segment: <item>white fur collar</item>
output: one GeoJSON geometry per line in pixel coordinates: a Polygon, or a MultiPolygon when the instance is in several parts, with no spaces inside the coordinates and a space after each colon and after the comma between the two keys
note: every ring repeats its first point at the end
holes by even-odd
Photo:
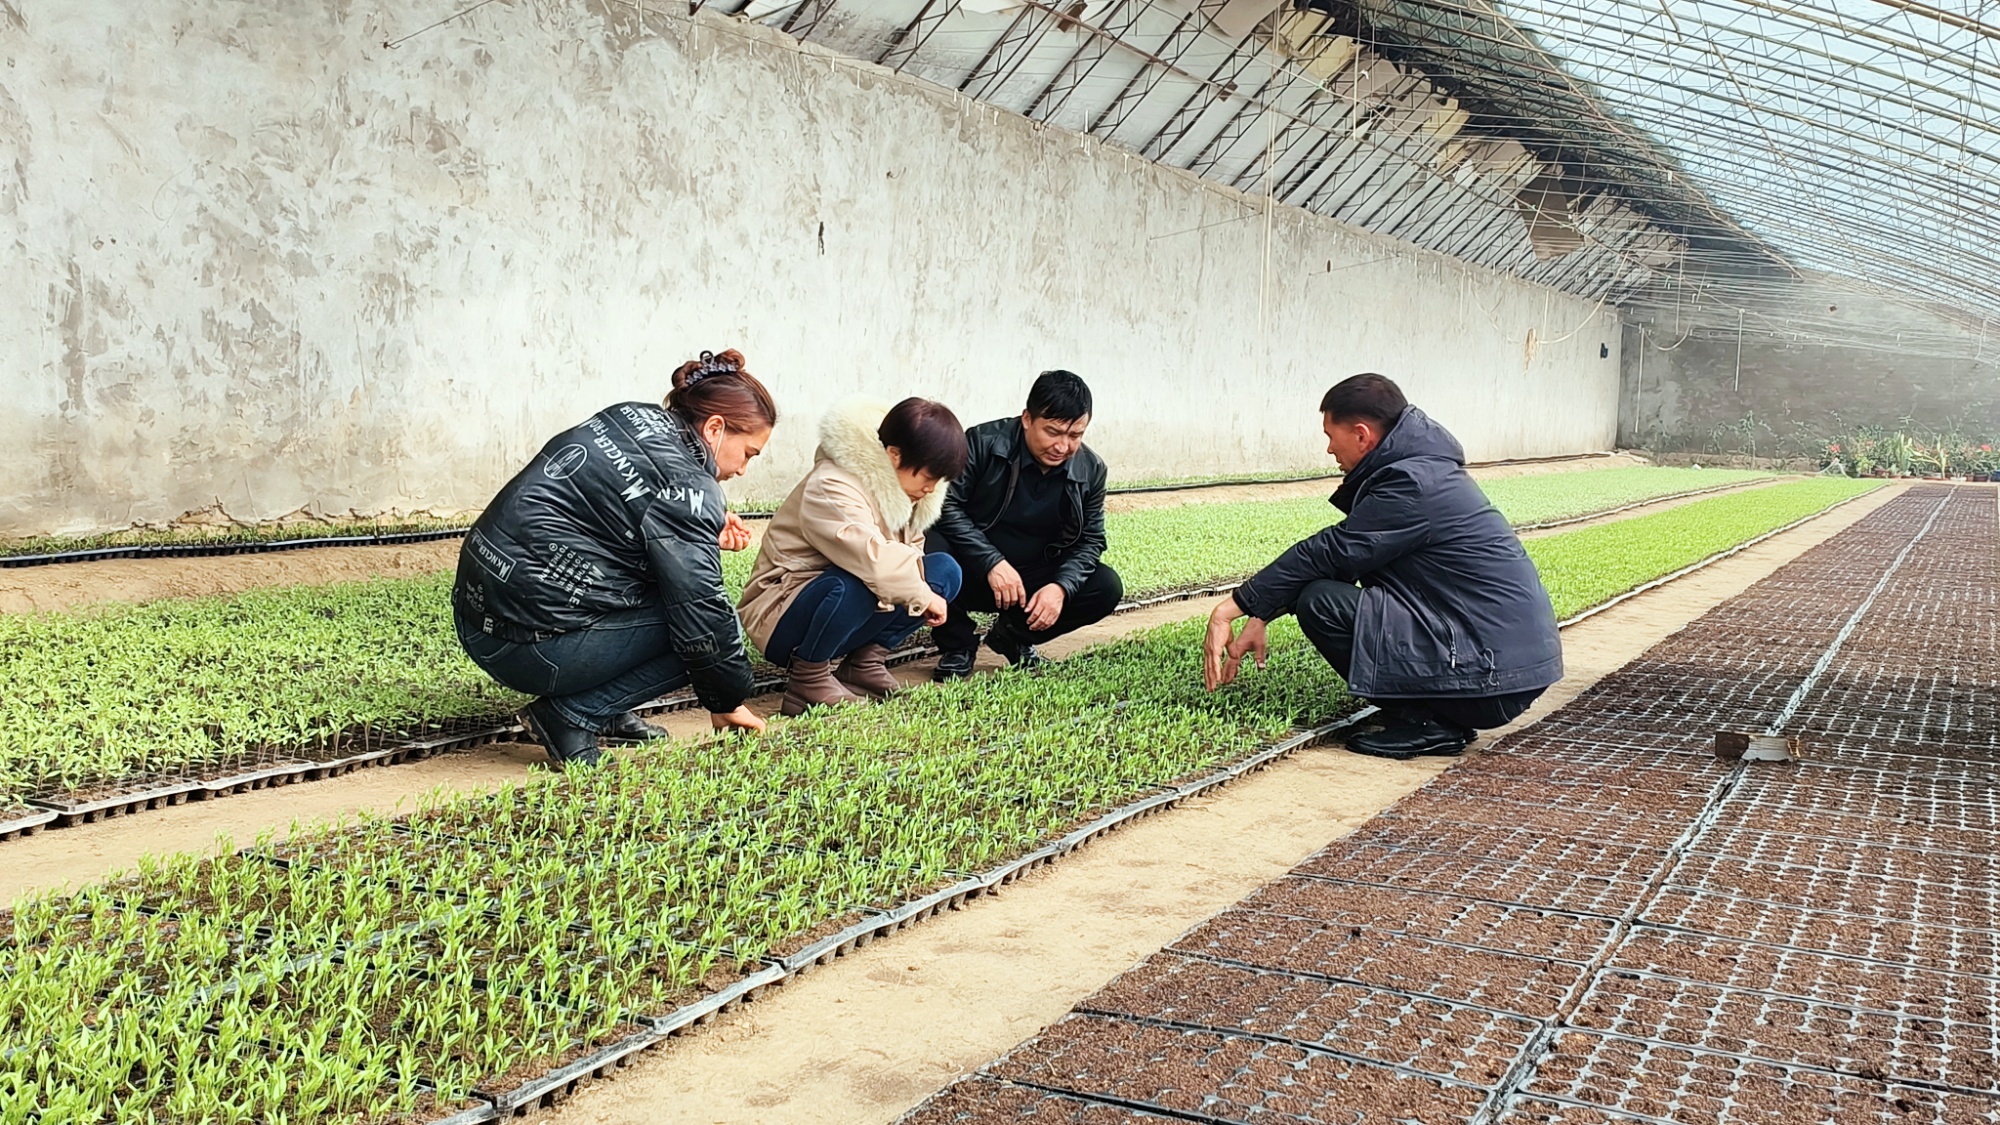
{"type": "Polygon", "coordinates": [[[889,530],[899,532],[909,527],[921,532],[937,522],[950,484],[944,481],[923,500],[912,504],[901,488],[895,469],[876,433],[891,404],[865,397],[853,397],[836,406],[820,421],[819,438],[822,452],[839,467],[860,478],[889,530]]]}

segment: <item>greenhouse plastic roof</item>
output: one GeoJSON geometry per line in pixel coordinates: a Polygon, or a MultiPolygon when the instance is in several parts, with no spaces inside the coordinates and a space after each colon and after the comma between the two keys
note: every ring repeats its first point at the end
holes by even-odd
{"type": "Polygon", "coordinates": [[[2000,0],[1956,0],[1946,9],[1905,0],[1506,0],[712,0],[712,6],[945,85],[987,102],[1128,147],[1164,164],[1598,300],[1624,302],[1697,284],[1713,295],[1825,272],[1973,326],[2000,310],[2000,0]]]}

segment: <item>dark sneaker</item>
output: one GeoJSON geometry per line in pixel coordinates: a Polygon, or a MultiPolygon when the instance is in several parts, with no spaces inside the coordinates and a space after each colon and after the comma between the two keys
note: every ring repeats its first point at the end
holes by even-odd
{"type": "Polygon", "coordinates": [[[614,741],[641,742],[672,737],[667,729],[647,721],[635,712],[626,712],[612,719],[600,736],[614,741]]]}
{"type": "Polygon", "coordinates": [[[603,757],[596,732],[574,725],[560,715],[546,699],[536,699],[520,712],[520,717],[531,735],[544,747],[552,762],[562,769],[574,764],[594,765],[603,757]]]}
{"type": "Polygon", "coordinates": [[[976,650],[945,652],[941,655],[931,677],[934,682],[944,682],[968,678],[973,673],[976,655],[976,650]]]}
{"type": "Polygon", "coordinates": [[[1394,760],[1408,760],[1423,756],[1454,756],[1463,753],[1474,737],[1474,732],[1429,718],[1415,721],[1403,719],[1391,721],[1380,730],[1350,734],[1345,739],[1346,748],[1356,753],[1394,760]]]}
{"type": "Polygon", "coordinates": [[[990,631],[985,641],[988,647],[1005,658],[1012,666],[1027,669],[1032,669],[1040,667],[1048,662],[1033,645],[1014,641],[1011,637],[990,631]]]}

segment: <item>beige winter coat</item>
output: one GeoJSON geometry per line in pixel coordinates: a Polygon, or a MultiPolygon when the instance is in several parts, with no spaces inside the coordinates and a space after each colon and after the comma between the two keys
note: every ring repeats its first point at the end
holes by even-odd
{"type": "Polygon", "coordinates": [[[926,530],[941,513],[948,485],[941,483],[925,500],[912,504],[901,488],[896,471],[876,433],[889,404],[858,397],[841,404],[822,420],[814,467],[780,506],[765,532],[751,576],[738,606],[744,628],[760,650],[768,648],[772,632],[799,592],[823,571],[836,566],[860,578],[878,598],[878,611],[899,608],[919,616],[933,597],[922,570],[926,530]]]}

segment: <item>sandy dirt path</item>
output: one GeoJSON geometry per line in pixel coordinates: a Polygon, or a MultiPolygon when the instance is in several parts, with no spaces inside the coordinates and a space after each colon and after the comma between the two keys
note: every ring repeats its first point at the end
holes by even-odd
{"type": "MultiPolygon", "coordinates": [[[[988,899],[851,954],[586,1088],[549,1117],[561,1125],[647,1125],[670,1122],[835,1125],[890,1122],[937,1089],[1032,1035],[1124,970],[1439,773],[1443,762],[1391,763],[1324,748],[1304,753],[1178,810],[1137,822],[988,899]]],[[[1901,490],[1892,485],[1707,569],[1584,621],[1564,634],[1568,675],[1520,723],[1541,717],[1701,614],[1863,517],[1901,490]]]]}

